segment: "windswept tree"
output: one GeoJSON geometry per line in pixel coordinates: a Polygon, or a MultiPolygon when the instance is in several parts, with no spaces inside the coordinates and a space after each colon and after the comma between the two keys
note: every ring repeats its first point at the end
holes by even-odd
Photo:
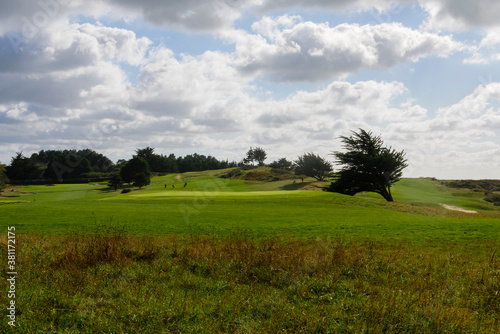
{"type": "Polygon", "coordinates": [[[336,179],[326,190],[339,193],[351,195],[361,192],[374,192],[380,194],[388,201],[392,202],[391,186],[401,178],[403,169],[408,166],[404,151],[397,151],[391,148],[383,147],[383,142],[380,136],[374,137],[371,132],[360,129],[357,133],[353,131],[353,135],[349,137],[341,136],[344,148],[347,152],[333,152],[337,163],[343,166],[339,172],[336,179]]]}
{"type": "Polygon", "coordinates": [[[265,151],[262,147],[258,147],[254,148],[250,147],[250,148],[245,159],[244,160],[245,163],[252,163],[257,162],[259,166],[265,165],[264,164],[264,162],[267,157],[267,153],[265,151]]]}
{"type": "Polygon", "coordinates": [[[300,175],[304,175],[312,177],[319,181],[323,181],[326,177],[330,176],[333,171],[332,164],[319,156],[312,153],[307,153],[298,157],[298,159],[294,161],[295,174],[300,175]]]}

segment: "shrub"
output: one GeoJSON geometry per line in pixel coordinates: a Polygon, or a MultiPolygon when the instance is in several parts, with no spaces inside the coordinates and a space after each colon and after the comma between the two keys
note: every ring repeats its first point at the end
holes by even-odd
{"type": "Polygon", "coordinates": [[[492,193],[486,196],[485,201],[492,203],[496,206],[500,206],[500,194],[496,194],[492,193]]]}

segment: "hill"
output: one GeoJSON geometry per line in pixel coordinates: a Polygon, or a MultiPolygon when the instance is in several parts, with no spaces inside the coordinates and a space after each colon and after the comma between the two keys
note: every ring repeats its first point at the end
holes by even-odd
{"type": "MultiPolygon", "coordinates": [[[[233,169],[167,175],[153,178],[151,185],[122,194],[100,183],[10,187],[0,198],[3,230],[15,226],[16,269],[20,274],[16,279],[16,329],[9,328],[4,321],[0,326],[4,333],[32,333],[43,332],[76,333],[116,332],[175,333],[362,333],[366,332],[409,333],[498,333],[500,258],[498,254],[500,235],[500,213],[497,207],[483,199],[483,193],[468,189],[450,188],[435,179],[402,179],[392,190],[397,202],[391,203],[370,193],[363,193],[353,197],[320,191],[321,186],[312,179],[275,178],[274,171],[260,168],[235,174],[233,169]],[[457,207],[478,213],[459,212],[457,207]]],[[[0,235],[0,261],[7,264],[8,241],[6,233],[0,235]]],[[[12,288],[12,283],[2,279],[0,286],[5,292],[12,288]]]]}
{"type": "Polygon", "coordinates": [[[144,235],[163,235],[173,233],[189,234],[195,231],[215,233],[224,235],[243,229],[251,230],[262,236],[279,231],[302,237],[307,237],[343,235],[352,238],[375,239],[391,238],[396,239],[449,239],[464,240],[500,237],[498,208],[487,202],[475,191],[464,189],[452,189],[430,179],[403,179],[392,189],[396,203],[388,203],[373,194],[363,193],[354,197],[320,191],[311,191],[303,189],[321,190],[322,185],[313,179],[295,180],[286,176],[276,181],[266,181],[270,176],[274,178],[275,174],[268,169],[259,168],[226,178],[234,169],[173,174],[152,178],[152,184],[140,190],[135,189],[126,195],[109,188],[103,183],[42,186],[26,186],[7,189],[0,201],[0,205],[6,222],[17,222],[21,233],[66,234],[71,231],[91,231],[94,222],[123,225],[130,233],[144,235]],[[477,211],[476,215],[445,209],[441,204],[477,211]],[[445,232],[436,236],[435,230],[445,232]]]}

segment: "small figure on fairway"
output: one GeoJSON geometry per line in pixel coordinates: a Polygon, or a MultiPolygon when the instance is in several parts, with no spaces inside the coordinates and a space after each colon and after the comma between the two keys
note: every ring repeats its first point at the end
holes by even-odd
{"type": "Polygon", "coordinates": [[[186,182],[184,185],[184,189],[187,185],[187,184],[186,182]]]}
{"type": "Polygon", "coordinates": [[[172,185],[172,188],[175,188],[175,185],[172,185]]]}
{"type": "Polygon", "coordinates": [[[164,187],[165,189],[167,185],[165,183],[164,187]]]}

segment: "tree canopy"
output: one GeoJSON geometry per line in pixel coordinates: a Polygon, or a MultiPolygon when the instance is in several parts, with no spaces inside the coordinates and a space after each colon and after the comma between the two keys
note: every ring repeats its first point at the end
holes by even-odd
{"type": "MultiPolygon", "coordinates": [[[[137,183],[138,179],[142,185],[144,178],[150,179],[151,174],[148,163],[142,157],[135,156],[122,166],[120,170],[120,176],[124,183],[137,183]]],[[[147,184],[144,184],[139,187],[141,187],[147,184]]]]}
{"type": "Polygon", "coordinates": [[[43,168],[33,160],[24,156],[22,152],[18,152],[15,157],[12,157],[11,164],[6,167],[6,171],[7,177],[11,180],[33,180],[37,179],[41,177],[43,173],[43,168]]]}
{"type": "Polygon", "coordinates": [[[5,173],[5,165],[0,164],[0,191],[2,190],[9,181],[8,178],[5,173]]]}
{"type": "Polygon", "coordinates": [[[264,162],[267,157],[267,153],[265,151],[262,147],[258,147],[254,148],[250,147],[249,151],[246,154],[246,158],[244,159],[244,163],[252,163],[257,162],[259,166],[265,165],[264,164],[264,162]]]}
{"type": "Polygon", "coordinates": [[[108,186],[114,188],[115,192],[119,186],[123,183],[122,179],[119,173],[113,173],[110,178],[109,181],[108,186]]]}
{"type": "Polygon", "coordinates": [[[269,167],[278,169],[291,170],[293,169],[293,162],[289,161],[285,158],[280,158],[280,159],[269,164],[269,167]]]}
{"type": "Polygon", "coordinates": [[[308,176],[313,177],[319,181],[322,181],[332,173],[333,169],[332,164],[319,156],[312,153],[307,153],[298,157],[294,162],[295,174],[300,175],[304,175],[308,176]]]}
{"type": "Polygon", "coordinates": [[[349,137],[341,136],[344,148],[347,152],[332,152],[336,159],[336,163],[343,166],[337,175],[336,179],[326,190],[351,195],[361,192],[374,192],[380,194],[388,201],[393,201],[390,187],[401,178],[403,169],[408,166],[404,151],[399,152],[391,148],[383,147],[383,142],[380,136],[375,136],[370,132],[360,129],[359,132],[355,132],[349,137]]]}

